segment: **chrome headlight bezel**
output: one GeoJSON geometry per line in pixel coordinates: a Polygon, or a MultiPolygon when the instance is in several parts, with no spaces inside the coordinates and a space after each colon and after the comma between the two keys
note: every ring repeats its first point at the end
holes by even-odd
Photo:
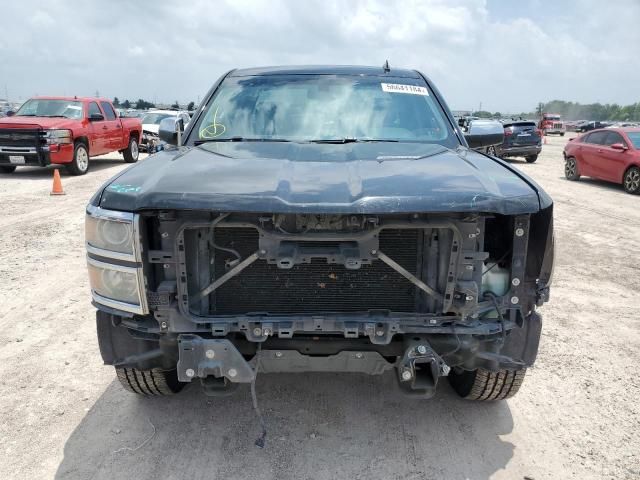
{"type": "Polygon", "coordinates": [[[138,237],[139,239],[139,215],[129,212],[123,212],[107,210],[90,205],[87,209],[87,216],[85,224],[85,241],[87,252],[102,257],[125,261],[136,262],[140,262],[141,258],[138,237]],[[129,238],[128,240],[129,248],[118,250],[116,244],[111,244],[104,238],[93,235],[99,232],[101,223],[115,222],[117,222],[115,223],[129,226],[129,238]],[[95,226],[95,231],[91,230],[95,226]],[[95,225],[91,224],[95,221],[95,225]]]}
{"type": "Polygon", "coordinates": [[[140,239],[140,216],[131,212],[113,211],[90,205],[86,211],[87,215],[85,225],[87,259],[90,276],[91,291],[94,303],[118,310],[136,314],[145,314],[149,312],[148,307],[143,269],[142,265],[140,239]],[[92,274],[91,269],[99,269],[117,275],[134,275],[138,303],[131,303],[132,298],[116,298],[108,293],[109,288],[105,288],[105,281],[96,281],[92,274]],[[126,241],[111,243],[100,234],[108,228],[109,221],[118,226],[127,226],[118,233],[126,233],[128,237],[126,241]],[[124,246],[121,251],[117,251],[119,246],[124,246]]]}

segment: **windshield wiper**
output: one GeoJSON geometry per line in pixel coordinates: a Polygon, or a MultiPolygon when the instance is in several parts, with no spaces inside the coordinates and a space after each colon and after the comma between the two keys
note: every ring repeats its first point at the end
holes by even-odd
{"type": "Polygon", "coordinates": [[[197,140],[193,143],[197,146],[205,143],[216,142],[278,142],[287,143],[291,142],[290,140],[275,138],[247,138],[236,136],[237,137],[223,138],[217,138],[197,140]]]}
{"type": "Polygon", "coordinates": [[[361,138],[361,139],[350,137],[343,137],[345,138],[333,139],[326,139],[310,140],[309,143],[326,144],[336,144],[359,143],[364,143],[385,142],[398,143],[400,140],[384,139],[377,139],[361,138]]]}

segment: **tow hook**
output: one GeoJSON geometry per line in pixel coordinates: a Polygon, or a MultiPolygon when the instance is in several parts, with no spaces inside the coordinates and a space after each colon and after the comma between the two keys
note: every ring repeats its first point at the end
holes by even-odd
{"type": "Polygon", "coordinates": [[[250,383],[255,375],[254,371],[242,355],[229,340],[221,339],[205,339],[197,335],[186,334],[178,336],[179,358],[177,365],[178,380],[182,382],[190,382],[195,378],[206,378],[210,376],[225,379],[224,384],[233,383],[250,383]]]}
{"type": "Polygon", "coordinates": [[[398,377],[401,388],[408,394],[421,396],[425,398],[432,398],[435,394],[438,380],[440,376],[446,376],[450,373],[450,368],[444,361],[430,346],[427,341],[409,345],[402,359],[398,365],[398,377]]]}

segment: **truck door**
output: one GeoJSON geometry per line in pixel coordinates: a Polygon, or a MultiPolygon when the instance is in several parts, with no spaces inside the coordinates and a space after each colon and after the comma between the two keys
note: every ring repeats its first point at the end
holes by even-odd
{"type": "Polygon", "coordinates": [[[123,148],[123,134],[122,123],[117,117],[110,103],[106,101],[101,101],[100,104],[105,115],[105,126],[108,128],[105,130],[106,136],[106,146],[109,152],[119,150],[123,148]]]}
{"type": "MultiPolygon", "coordinates": [[[[107,144],[106,135],[107,126],[105,124],[106,117],[101,120],[90,120],[90,129],[91,131],[89,148],[91,156],[100,155],[108,152],[107,144]]],[[[104,117],[104,114],[96,102],[93,101],[89,103],[88,110],[88,118],[91,119],[93,115],[99,115],[104,117]]]]}

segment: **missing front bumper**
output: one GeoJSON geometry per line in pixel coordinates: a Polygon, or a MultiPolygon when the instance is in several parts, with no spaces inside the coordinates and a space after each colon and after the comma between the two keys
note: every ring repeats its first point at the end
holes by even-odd
{"type": "Polygon", "coordinates": [[[431,347],[427,342],[406,343],[404,355],[395,361],[390,361],[377,351],[341,351],[336,354],[319,356],[305,355],[295,350],[262,350],[249,362],[229,340],[207,339],[194,335],[181,335],[178,340],[179,358],[177,366],[178,378],[181,382],[190,382],[195,378],[199,378],[206,384],[205,380],[220,379],[228,388],[231,384],[250,383],[255,379],[256,372],[273,373],[332,372],[380,375],[392,369],[396,369],[401,388],[407,393],[428,397],[434,396],[439,377],[448,375],[450,369],[443,360],[431,347]]]}

